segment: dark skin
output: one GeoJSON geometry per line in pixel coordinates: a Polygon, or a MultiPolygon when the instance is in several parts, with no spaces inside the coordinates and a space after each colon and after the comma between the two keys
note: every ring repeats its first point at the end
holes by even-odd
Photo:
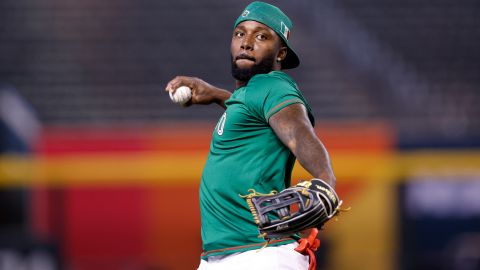
{"type": "MultiPolygon", "coordinates": [[[[269,124],[281,141],[290,149],[304,169],[308,171],[313,177],[322,179],[335,188],[335,178],[327,150],[317,136],[309,119],[306,108],[303,104],[297,103],[285,107],[270,118],[269,124]]],[[[231,55],[237,66],[241,68],[249,68],[267,57],[274,55],[276,60],[272,65],[272,70],[281,70],[281,63],[287,55],[287,48],[283,46],[282,40],[272,29],[260,23],[253,21],[244,21],[234,29],[231,44],[231,55]]],[[[232,95],[229,91],[215,87],[198,78],[183,76],[177,76],[167,84],[166,91],[173,92],[180,86],[189,86],[192,90],[192,100],[186,105],[199,104],[208,104],[215,103],[226,109],[224,102],[232,95]]],[[[248,82],[235,80],[236,89],[243,86],[248,82]]]]}

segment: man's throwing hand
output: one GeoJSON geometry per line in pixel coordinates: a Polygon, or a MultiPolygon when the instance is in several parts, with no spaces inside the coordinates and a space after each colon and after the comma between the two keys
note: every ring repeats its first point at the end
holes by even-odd
{"type": "Polygon", "coordinates": [[[180,86],[185,86],[191,89],[191,98],[182,106],[189,106],[193,104],[201,104],[205,105],[213,103],[217,103],[222,106],[224,106],[223,102],[230,97],[230,92],[222,89],[217,88],[204,81],[200,79],[195,77],[182,76],[178,76],[173,79],[169,81],[165,89],[168,92],[173,96],[175,92],[180,86]]]}

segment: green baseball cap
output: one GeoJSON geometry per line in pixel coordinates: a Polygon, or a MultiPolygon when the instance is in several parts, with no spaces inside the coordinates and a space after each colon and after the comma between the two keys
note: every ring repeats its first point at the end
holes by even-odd
{"type": "Polygon", "coordinates": [[[287,55],[282,64],[282,69],[290,69],[298,67],[300,63],[300,61],[297,55],[291,47],[288,40],[293,27],[291,20],[277,7],[260,1],[256,1],[249,4],[235,22],[234,29],[240,23],[244,21],[256,21],[265,25],[272,29],[285,43],[287,47],[287,55]]]}

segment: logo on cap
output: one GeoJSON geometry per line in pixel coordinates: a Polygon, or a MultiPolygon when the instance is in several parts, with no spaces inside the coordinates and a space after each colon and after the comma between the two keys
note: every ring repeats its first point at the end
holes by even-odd
{"type": "Polygon", "coordinates": [[[246,10],[242,13],[242,17],[244,17],[249,16],[247,15],[251,12],[247,10],[246,10]]]}
{"type": "Polygon", "coordinates": [[[283,21],[281,23],[281,32],[286,39],[288,40],[290,35],[290,31],[288,27],[285,25],[283,21]]]}

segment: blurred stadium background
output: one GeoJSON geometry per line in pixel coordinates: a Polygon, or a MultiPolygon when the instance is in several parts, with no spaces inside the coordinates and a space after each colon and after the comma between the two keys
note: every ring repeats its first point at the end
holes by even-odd
{"type": "MultiPolygon", "coordinates": [[[[1,0],[0,9],[0,270],[131,270],[165,270],[196,269],[201,251],[197,187],[202,168],[208,151],[210,134],[222,110],[214,106],[181,108],[172,104],[163,89],[174,75],[192,75],[231,90],[229,44],[233,22],[249,1],[237,0],[162,0],[103,0],[1,0]]],[[[288,1],[271,1],[286,11],[295,23],[291,42],[303,61],[298,69],[290,71],[314,109],[317,120],[316,130],[329,149],[337,176],[339,193],[352,210],[327,227],[322,235],[318,269],[422,270],[427,269],[480,269],[480,4],[475,0],[304,0],[288,1]]],[[[294,179],[309,177],[297,166],[294,179]]]]}

